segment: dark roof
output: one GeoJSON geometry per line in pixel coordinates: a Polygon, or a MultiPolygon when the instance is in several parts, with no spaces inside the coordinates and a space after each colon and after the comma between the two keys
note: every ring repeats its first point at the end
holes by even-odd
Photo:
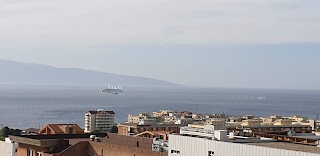
{"type": "Polygon", "coordinates": [[[94,135],[98,137],[105,137],[108,135],[105,133],[94,133],[88,134],[90,133],[86,134],[60,134],[40,135],[29,135],[9,136],[10,139],[15,142],[27,145],[28,146],[46,147],[52,149],[49,153],[51,154],[54,153],[59,153],[70,147],[72,145],[80,141],[84,140],[88,141],[90,137],[90,135],[94,135]],[[69,140],[73,140],[71,144],[70,145],[69,140]]]}
{"type": "Polygon", "coordinates": [[[102,110],[104,111],[89,111],[90,114],[98,114],[100,112],[105,112],[111,114],[115,114],[114,111],[108,111],[102,110]]]}
{"type": "Polygon", "coordinates": [[[13,136],[9,136],[12,140],[18,143],[22,143],[28,146],[47,147],[53,148],[54,149],[49,152],[50,154],[55,153],[59,153],[79,143],[91,143],[95,145],[94,147],[98,147],[100,148],[102,144],[106,144],[119,146],[128,147],[139,148],[139,150],[152,150],[153,139],[152,138],[148,138],[128,136],[109,133],[108,134],[104,133],[94,133],[92,134],[65,134],[43,135],[27,135],[13,136]],[[89,141],[90,135],[95,135],[101,139],[101,142],[99,142],[89,141]],[[139,147],[136,147],[138,143],[139,147]]]}
{"type": "MultiPolygon", "coordinates": [[[[90,135],[95,135],[99,137],[103,137],[107,136],[107,133],[86,133],[82,134],[55,134],[39,135],[19,135],[14,137],[27,138],[38,140],[51,139],[73,139],[86,138],[90,138],[90,135]]],[[[10,136],[9,137],[10,139],[10,136]]]]}

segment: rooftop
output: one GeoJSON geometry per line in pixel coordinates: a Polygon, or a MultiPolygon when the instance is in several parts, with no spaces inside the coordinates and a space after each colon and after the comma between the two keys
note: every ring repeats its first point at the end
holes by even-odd
{"type": "Polygon", "coordinates": [[[72,133],[73,133],[73,129],[72,132],[67,132],[66,128],[72,128],[78,132],[75,133],[84,133],[82,129],[76,124],[48,124],[37,132],[41,133],[39,134],[44,134],[48,133],[47,130],[48,129],[50,129],[53,133],[57,134],[72,133]]]}
{"type": "MultiPolygon", "coordinates": [[[[61,134],[39,135],[27,135],[13,136],[9,136],[12,140],[18,143],[21,148],[27,148],[38,149],[47,154],[60,155],[70,155],[70,151],[75,152],[74,156],[75,155],[79,155],[79,152],[85,153],[89,153],[89,155],[103,155],[98,153],[102,151],[107,151],[106,154],[109,155],[115,155],[113,154],[108,154],[108,152],[112,153],[118,150],[125,149],[126,153],[134,153],[132,155],[138,151],[139,152],[143,151],[143,152],[151,154],[152,150],[153,138],[148,138],[136,137],[120,135],[109,133],[94,133],[94,134],[61,134]],[[92,136],[93,135],[100,138],[93,141],[91,140],[92,136]]],[[[166,155],[166,153],[156,154],[159,155],[166,155]]]]}
{"type": "Polygon", "coordinates": [[[283,149],[295,151],[305,152],[314,153],[320,154],[320,147],[307,145],[298,144],[282,142],[258,142],[256,143],[246,143],[249,145],[261,146],[266,147],[272,148],[283,149]]]}
{"type": "Polygon", "coordinates": [[[93,114],[97,114],[107,112],[105,113],[114,114],[116,113],[113,111],[99,110],[95,111],[90,111],[87,113],[93,114]]]}
{"type": "Polygon", "coordinates": [[[261,124],[257,126],[243,126],[241,127],[248,128],[267,128],[271,127],[278,128],[290,128],[294,127],[299,128],[304,128],[308,127],[307,128],[311,126],[309,125],[294,124],[292,125],[271,125],[265,124],[261,124]]]}
{"type": "MultiPolygon", "coordinates": [[[[92,134],[53,134],[51,135],[27,135],[13,136],[9,136],[10,139],[15,142],[26,144],[43,147],[50,147],[55,146],[57,145],[59,140],[64,139],[81,139],[90,138],[90,135],[92,134]]],[[[97,133],[93,134],[100,137],[103,137],[108,136],[106,135],[108,134],[104,133],[95,134],[97,133]]]]}
{"type": "Polygon", "coordinates": [[[154,127],[152,126],[157,127],[182,127],[182,126],[181,124],[167,123],[162,123],[148,124],[140,125],[137,123],[120,123],[119,126],[123,126],[136,127],[154,127]]]}
{"type": "MultiPolygon", "coordinates": [[[[228,140],[224,142],[236,143],[251,145],[272,148],[282,149],[296,151],[314,153],[320,154],[320,147],[316,147],[319,143],[319,137],[317,136],[297,136],[291,137],[287,136],[273,135],[277,137],[278,137],[278,141],[271,138],[266,138],[266,140],[257,138],[247,137],[242,137],[243,139],[228,140]]],[[[174,134],[177,135],[186,136],[186,135],[178,134],[174,134]]],[[[188,137],[195,137],[193,136],[187,135],[188,137]]],[[[206,138],[202,138],[205,139],[211,140],[212,139],[206,138]]]]}
{"type": "Polygon", "coordinates": [[[136,141],[140,142],[141,144],[140,146],[151,150],[151,146],[153,139],[147,138],[136,137],[120,135],[116,134],[108,133],[94,133],[90,134],[88,133],[86,134],[60,134],[38,135],[27,135],[13,136],[9,136],[10,139],[15,142],[31,145],[42,147],[50,147],[55,146],[58,144],[59,140],[69,140],[69,143],[72,145],[78,142],[83,141],[89,141],[91,135],[94,135],[101,138],[101,142],[105,143],[114,144],[130,147],[136,147],[136,141]],[[144,146],[142,145],[147,144],[144,146]]]}

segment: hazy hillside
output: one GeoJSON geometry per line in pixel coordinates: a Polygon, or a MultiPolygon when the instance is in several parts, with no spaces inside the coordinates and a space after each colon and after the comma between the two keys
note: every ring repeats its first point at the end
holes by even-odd
{"type": "Polygon", "coordinates": [[[153,86],[175,86],[176,84],[171,83],[160,80],[157,80],[148,78],[133,76],[118,75],[114,74],[73,68],[58,68],[46,65],[35,64],[27,63],[23,63],[5,60],[0,60],[0,83],[13,83],[17,84],[22,83],[50,84],[82,84],[86,85],[93,84],[102,84],[106,85],[108,84],[119,85],[117,84],[126,85],[153,86]]]}

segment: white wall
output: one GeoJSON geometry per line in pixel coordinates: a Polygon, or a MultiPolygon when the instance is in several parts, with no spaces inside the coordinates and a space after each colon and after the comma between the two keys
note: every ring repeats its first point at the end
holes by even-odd
{"type": "Polygon", "coordinates": [[[242,144],[225,142],[210,140],[199,138],[182,136],[178,135],[169,135],[169,147],[168,156],[208,156],[209,151],[214,151],[214,156],[320,156],[320,154],[308,153],[304,152],[292,151],[280,149],[262,147],[242,144]],[[180,151],[180,154],[171,154],[171,150],[180,151]]]}
{"type": "Polygon", "coordinates": [[[0,156],[17,156],[17,153],[14,151],[17,149],[18,145],[16,143],[12,143],[8,142],[0,141],[0,156]]]}

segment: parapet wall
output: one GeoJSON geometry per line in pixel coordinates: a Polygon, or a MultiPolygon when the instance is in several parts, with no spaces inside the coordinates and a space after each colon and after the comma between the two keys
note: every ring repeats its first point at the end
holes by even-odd
{"type": "Polygon", "coordinates": [[[113,156],[167,156],[167,153],[165,152],[154,152],[151,150],[144,149],[133,147],[128,147],[117,145],[109,144],[105,143],[89,142],[89,154],[94,155],[113,156]]]}
{"type": "Polygon", "coordinates": [[[153,139],[147,138],[136,137],[120,135],[116,134],[113,134],[109,133],[108,136],[108,138],[103,138],[102,141],[104,143],[106,143],[118,145],[129,147],[138,147],[140,148],[152,150],[153,139]]]}

